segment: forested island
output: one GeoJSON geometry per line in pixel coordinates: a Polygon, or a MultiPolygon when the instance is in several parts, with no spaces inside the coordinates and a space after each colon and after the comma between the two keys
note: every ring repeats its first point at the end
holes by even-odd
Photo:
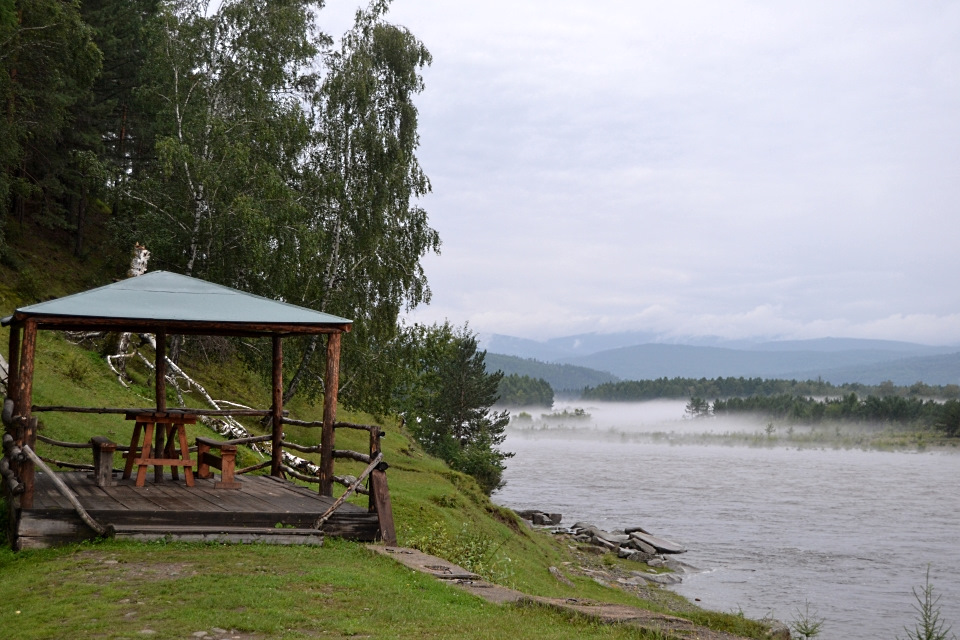
{"type": "Polygon", "coordinates": [[[658,399],[699,397],[708,398],[725,398],[781,395],[786,394],[818,397],[837,396],[853,393],[863,396],[933,398],[946,400],[951,399],[960,399],[960,385],[928,385],[920,382],[907,386],[898,386],[888,381],[875,386],[858,383],[832,384],[821,379],[800,381],[796,380],[734,377],[704,378],[662,378],[611,382],[585,388],[580,396],[584,400],[623,402],[658,399]]]}

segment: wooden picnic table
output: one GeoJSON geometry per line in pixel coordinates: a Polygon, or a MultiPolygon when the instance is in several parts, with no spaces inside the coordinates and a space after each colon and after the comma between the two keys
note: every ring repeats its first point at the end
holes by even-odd
{"type": "Polygon", "coordinates": [[[170,466],[173,480],[179,479],[178,468],[183,466],[186,486],[194,487],[193,465],[195,461],[191,459],[185,429],[185,424],[194,424],[197,420],[197,415],[180,412],[156,412],[126,413],[126,419],[135,421],[133,433],[123,475],[124,480],[130,478],[134,466],[138,467],[135,486],[144,487],[148,466],[154,466],[155,482],[163,482],[163,467],[170,466]],[[143,438],[142,446],[140,440],[142,434],[143,438]]]}

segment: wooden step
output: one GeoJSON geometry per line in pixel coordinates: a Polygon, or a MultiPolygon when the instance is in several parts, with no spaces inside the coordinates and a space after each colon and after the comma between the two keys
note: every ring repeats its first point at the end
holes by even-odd
{"type": "Polygon", "coordinates": [[[310,528],[277,528],[232,526],[222,527],[198,526],[137,525],[115,525],[114,530],[116,538],[143,541],[169,540],[187,542],[259,543],[289,545],[295,544],[319,546],[323,544],[324,536],[323,532],[310,528]]]}

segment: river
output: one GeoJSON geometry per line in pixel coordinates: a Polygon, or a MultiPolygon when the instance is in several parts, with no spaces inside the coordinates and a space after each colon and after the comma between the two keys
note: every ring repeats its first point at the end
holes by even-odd
{"type": "MultiPolygon", "coordinates": [[[[592,422],[578,424],[576,429],[510,429],[503,448],[517,454],[507,462],[505,487],[494,495],[495,502],[518,509],[532,508],[563,513],[565,525],[582,519],[609,530],[638,525],[689,548],[679,559],[697,568],[674,590],[710,609],[742,613],[755,618],[770,616],[790,623],[809,602],[809,611],[824,619],[822,640],[868,640],[904,638],[916,619],[914,589],[922,589],[928,565],[944,621],[960,629],[960,452],[890,452],[853,449],[799,448],[772,437],[762,446],[707,444],[670,444],[698,430],[730,430],[730,423],[719,427],[708,421],[682,420],[683,404],[658,402],[626,406],[589,406],[592,422]]],[[[744,423],[739,430],[763,432],[761,426],[744,423]]]]}

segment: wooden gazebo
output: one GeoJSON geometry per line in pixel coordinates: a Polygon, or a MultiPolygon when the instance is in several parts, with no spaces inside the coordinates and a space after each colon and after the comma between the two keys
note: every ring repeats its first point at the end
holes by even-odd
{"type": "MultiPolygon", "coordinates": [[[[87,291],[18,309],[2,323],[10,327],[8,397],[4,407],[4,456],[0,463],[16,547],[47,546],[58,541],[101,534],[192,539],[227,539],[284,542],[321,539],[322,532],[362,539],[394,538],[382,456],[379,450],[380,427],[336,423],[341,335],[352,327],[349,320],[173,273],[157,271],[87,291]],[[155,407],[146,408],[37,407],[32,402],[37,331],[41,330],[130,332],[156,336],[155,407]],[[272,338],[272,406],[264,410],[168,408],[166,384],[166,340],[173,334],[272,338]],[[35,412],[58,410],[124,414],[133,424],[130,448],[96,437],[84,445],[93,448],[94,472],[37,473],[35,412]],[[283,406],[283,337],[327,334],[323,421],[306,424],[286,417],[283,406]],[[270,441],[270,476],[233,476],[233,456],[238,440],[219,442],[199,437],[197,459],[191,458],[182,426],[211,415],[254,415],[271,417],[272,434],[246,440],[270,441]],[[334,457],[345,457],[369,463],[362,477],[370,475],[370,509],[333,500],[334,457]],[[283,447],[320,452],[318,493],[284,481],[283,447]],[[346,427],[370,430],[370,453],[338,452],[334,447],[336,429],[346,427]],[[321,427],[320,447],[307,448],[284,441],[283,424],[321,427]],[[126,463],[120,481],[113,481],[112,452],[125,450],[126,463]],[[220,483],[209,477],[208,467],[221,468],[220,483]],[[154,483],[144,483],[148,466],[154,466],[154,483]],[[169,482],[164,482],[163,467],[170,467],[169,482]],[[216,488],[233,488],[241,491],[212,491],[216,488]]],[[[362,490],[358,479],[347,491],[362,490]]]]}

